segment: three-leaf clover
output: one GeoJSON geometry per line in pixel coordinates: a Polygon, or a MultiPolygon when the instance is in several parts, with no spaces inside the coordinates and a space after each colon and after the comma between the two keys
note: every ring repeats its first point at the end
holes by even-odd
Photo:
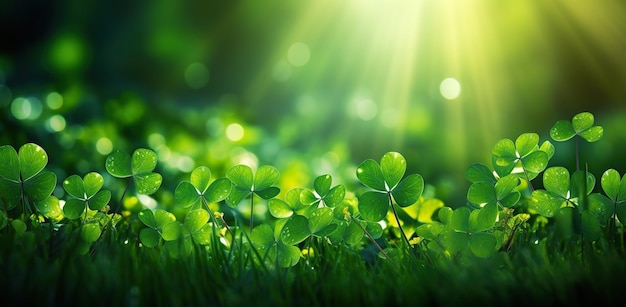
{"type": "Polygon", "coordinates": [[[127,178],[132,177],[136,188],[137,193],[148,195],[155,193],[161,185],[162,181],[162,176],[158,173],[153,172],[157,163],[157,156],[155,152],[149,149],[139,148],[133,152],[132,157],[127,153],[120,151],[115,152],[107,157],[105,165],[106,170],[113,176],[119,178],[127,178]]]}
{"type": "Polygon", "coordinates": [[[107,190],[101,190],[104,180],[100,174],[95,172],[90,172],[81,179],[78,175],[73,175],[67,178],[63,182],[63,187],[67,193],[72,197],[68,199],[67,198],[63,211],[66,217],[70,219],[75,219],[81,216],[86,210],[88,208],[92,210],[99,210],[105,207],[111,199],[111,192],[107,190]]]}
{"type": "Polygon", "coordinates": [[[573,117],[571,121],[565,120],[561,120],[557,121],[550,131],[550,136],[557,141],[566,141],[577,135],[589,142],[597,142],[603,135],[603,127],[599,126],[594,126],[594,117],[592,113],[586,112],[581,112],[573,117]]]}
{"type": "Polygon", "coordinates": [[[290,267],[296,265],[299,261],[301,253],[300,249],[296,246],[286,244],[280,239],[281,235],[281,228],[274,229],[268,224],[264,223],[251,230],[250,237],[251,241],[257,249],[264,262],[269,265],[276,263],[281,267],[290,267]]]}
{"type": "Polygon", "coordinates": [[[234,209],[243,199],[250,197],[250,229],[253,229],[254,201],[254,193],[263,199],[270,199],[279,194],[280,190],[278,187],[274,186],[280,177],[280,173],[275,167],[267,165],[259,167],[255,175],[249,166],[245,165],[236,165],[227,170],[226,177],[232,181],[234,186],[226,199],[226,204],[234,209]]]}
{"type": "Polygon", "coordinates": [[[494,225],[497,215],[497,207],[495,211],[490,206],[486,206],[480,209],[471,211],[466,207],[460,207],[451,212],[449,211],[441,211],[441,213],[446,213],[449,215],[444,219],[446,226],[445,230],[441,232],[442,241],[448,251],[454,253],[463,251],[467,246],[475,256],[483,258],[491,256],[496,250],[497,244],[497,240],[494,234],[486,231],[494,225]]]}
{"type": "Polygon", "coordinates": [[[467,198],[470,203],[475,205],[479,208],[493,204],[497,204],[504,207],[509,208],[515,205],[521,197],[521,193],[515,190],[520,184],[520,180],[518,176],[513,173],[497,179],[490,173],[487,167],[483,164],[478,163],[470,166],[466,172],[466,177],[472,184],[469,189],[467,194],[467,198]]]}
{"type": "Polygon", "coordinates": [[[519,166],[523,170],[524,175],[523,179],[532,180],[547,167],[548,162],[554,153],[554,147],[549,141],[545,141],[540,147],[538,146],[539,140],[539,136],[535,133],[522,133],[514,142],[510,139],[502,139],[495,144],[492,150],[492,162],[494,169],[500,178],[511,173],[519,166]]]}
{"type": "Polygon", "coordinates": [[[366,160],[357,167],[356,174],[360,182],[374,190],[363,193],[359,198],[358,208],[362,217],[367,221],[377,222],[383,219],[391,208],[406,244],[411,245],[402,228],[394,203],[401,207],[406,207],[418,201],[424,189],[424,181],[421,175],[417,174],[410,175],[403,179],[406,169],[406,160],[400,153],[394,152],[387,152],[381,157],[380,164],[371,159],[366,160]]]}
{"type": "Polygon", "coordinates": [[[616,214],[619,219],[622,223],[626,223],[626,174],[620,179],[620,175],[618,171],[614,169],[609,169],[602,174],[601,181],[601,185],[607,197],[612,201],[613,209],[613,213],[616,214]]]}
{"type": "Polygon", "coordinates": [[[303,190],[301,196],[301,202],[305,204],[316,205],[321,203],[323,206],[334,207],[342,202],[345,196],[345,187],[342,185],[338,185],[331,188],[332,178],[329,174],[317,176],[314,181],[314,190],[303,190]]]}
{"type": "Polygon", "coordinates": [[[145,209],[138,213],[138,217],[143,224],[148,226],[140,231],[140,239],[143,245],[149,247],[153,247],[157,246],[162,238],[177,238],[178,234],[177,229],[166,229],[167,225],[176,221],[176,217],[171,213],[162,209],[157,209],[153,211],[149,209],[145,209]]]}
{"type": "Polygon", "coordinates": [[[19,204],[23,204],[26,210],[31,210],[29,204],[33,204],[36,207],[48,208],[44,214],[52,212],[58,213],[59,209],[54,204],[58,204],[51,195],[56,185],[56,176],[53,172],[43,170],[48,162],[48,156],[44,149],[38,145],[33,143],[27,143],[20,147],[17,153],[13,147],[9,145],[0,146],[0,186],[1,202],[7,211],[13,209],[19,204]]]}
{"type": "Polygon", "coordinates": [[[209,168],[205,166],[201,166],[194,169],[190,176],[190,181],[181,181],[175,190],[175,199],[178,204],[185,208],[189,208],[196,209],[200,208],[203,204],[208,208],[208,203],[214,203],[224,200],[231,193],[232,183],[228,178],[218,178],[212,182],[210,181],[211,177],[211,172],[209,168]]]}

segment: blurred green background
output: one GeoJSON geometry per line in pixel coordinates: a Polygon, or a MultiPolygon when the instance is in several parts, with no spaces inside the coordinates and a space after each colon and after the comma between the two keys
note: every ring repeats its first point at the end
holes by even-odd
{"type": "MultiPolygon", "coordinates": [[[[596,123],[605,127],[605,137],[598,143],[582,145],[583,159],[597,176],[610,167],[625,173],[626,122],[626,1],[391,0],[299,1],[76,1],[6,1],[0,2],[0,143],[18,147],[27,142],[37,142],[49,152],[51,165],[59,177],[104,170],[104,159],[114,150],[130,151],[143,146],[158,151],[165,186],[172,190],[195,166],[208,165],[218,177],[230,166],[272,164],[282,172],[282,187],[308,186],[315,176],[330,172],[337,183],[354,184],[354,167],[367,158],[379,159],[386,151],[399,151],[407,158],[409,171],[419,173],[436,188],[436,195],[452,206],[463,204],[468,185],[463,174],[468,165],[477,161],[490,165],[491,148],[501,137],[514,139],[523,132],[538,132],[543,142],[555,121],[587,110],[596,114],[596,123]]],[[[557,156],[551,162],[573,167],[573,144],[557,144],[557,156]]],[[[165,193],[156,197],[165,203],[172,196],[165,193]]]]}

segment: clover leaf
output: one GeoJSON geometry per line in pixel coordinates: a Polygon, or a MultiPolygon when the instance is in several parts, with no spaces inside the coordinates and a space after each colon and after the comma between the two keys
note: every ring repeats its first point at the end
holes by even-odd
{"type": "Polygon", "coordinates": [[[278,187],[274,186],[280,177],[280,173],[275,167],[267,165],[259,167],[254,175],[250,166],[242,165],[236,165],[227,170],[226,175],[233,183],[233,187],[230,193],[226,199],[226,204],[234,209],[242,200],[250,197],[250,230],[253,226],[254,204],[254,196],[255,194],[262,198],[267,200],[272,198],[279,194],[280,190],[278,187]]]}
{"type": "MultiPolygon", "coordinates": [[[[440,229],[436,232],[440,234],[442,242],[448,252],[455,253],[461,252],[468,248],[476,257],[486,258],[494,254],[497,246],[497,240],[494,234],[485,231],[493,226],[496,216],[494,212],[495,203],[477,210],[470,211],[468,207],[460,207],[449,213],[449,219],[444,219],[445,230],[440,229]]],[[[429,229],[420,229],[420,233],[423,232],[429,229]]],[[[430,230],[432,232],[432,225],[430,230]]]]}
{"type": "Polygon", "coordinates": [[[148,247],[153,247],[157,246],[162,238],[177,238],[178,234],[177,229],[169,229],[170,232],[177,232],[175,233],[167,233],[168,229],[166,227],[167,225],[176,222],[176,217],[171,213],[162,209],[157,209],[153,211],[149,209],[145,209],[138,213],[139,220],[148,227],[140,230],[140,239],[143,244],[148,247]]]}
{"type": "Polygon", "coordinates": [[[14,208],[20,203],[24,205],[27,210],[32,209],[27,205],[33,204],[37,209],[38,203],[45,202],[49,204],[54,201],[49,199],[56,185],[56,176],[53,172],[43,170],[48,162],[48,158],[47,154],[43,148],[33,143],[27,143],[20,147],[17,153],[13,147],[9,145],[0,146],[0,184],[0,194],[5,207],[8,211],[14,208]]]}
{"type": "Polygon", "coordinates": [[[287,268],[296,265],[299,261],[301,255],[301,251],[298,247],[284,243],[280,238],[280,228],[275,230],[268,224],[262,224],[251,230],[250,238],[253,244],[258,250],[262,258],[261,261],[264,261],[268,266],[276,263],[281,267],[287,268]]]}
{"type": "Polygon", "coordinates": [[[304,188],[293,188],[286,192],[284,200],[277,198],[273,198],[268,201],[268,205],[269,211],[272,216],[276,218],[288,218],[295,214],[299,214],[303,215],[308,216],[310,211],[315,208],[312,204],[306,204],[301,201],[302,197],[301,196],[305,190],[304,188]]]}
{"type": "Polygon", "coordinates": [[[314,190],[303,190],[301,196],[301,202],[305,204],[313,205],[321,203],[323,206],[334,207],[343,201],[345,194],[345,187],[342,185],[338,185],[331,188],[332,178],[330,175],[326,174],[317,177],[314,181],[314,190]]]}
{"type": "Polygon", "coordinates": [[[175,201],[184,208],[192,208],[192,210],[200,208],[204,204],[208,209],[208,203],[214,203],[222,201],[230,194],[232,187],[232,181],[224,177],[218,178],[212,182],[210,181],[211,177],[211,172],[209,168],[205,166],[201,166],[194,169],[190,176],[190,181],[181,181],[175,190],[175,201]]]}
{"type": "Polygon", "coordinates": [[[519,135],[515,142],[509,139],[502,139],[495,144],[492,150],[492,162],[494,169],[500,178],[511,173],[519,166],[524,171],[523,179],[532,180],[541,172],[546,168],[548,161],[554,153],[554,147],[550,142],[546,141],[540,147],[538,146],[539,136],[535,133],[526,133],[519,135]]]}
{"type": "Polygon", "coordinates": [[[104,180],[100,174],[95,172],[90,172],[81,179],[78,175],[73,175],[67,178],[63,182],[63,187],[70,196],[71,198],[67,199],[63,211],[66,217],[70,219],[75,219],[81,216],[86,210],[88,208],[92,210],[99,210],[105,207],[111,199],[111,192],[107,190],[101,190],[104,180]]]}
{"type": "Polygon", "coordinates": [[[613,210],[621,222],[624,223],[626,222],[626,174],[620,179],[620,175],[618,171],[614,169],[609,169],[602,174],[601,180],[601,184],[602,188],[606,195],[612,202],[614,207],[613,210]]]}
{"type": "Polygon", "coordinates": [[[500,178],[494,183],[487,181],[481,181],[473,183],[468,190],[467,199],[479,208],[484,206],[487,204],[495,203],[508,208],[514,206],[518,202],[521,197],[521,193],[515,190],[520,184],[520,178],[514,174],[510,174],[501,178],[500,178]]]}
{"type": "Polygon", "coordinates": [[[119,178],[127,178],[132,177],[136,188],[137,193],[148,195],[155,193],[160,188],[162,181],[162,176],[158,173],[153,172],[157,163],[157,156],[155,152],[149,149],[139,148],[133,152],[132,157],[127,153],[121,151],[117,151],[107,157],[105,165],[106,170],[113,176],[119,178]]]}
{"type": "Polygon", "coordinates": [[[597,142],[603,135],[603,127],[599,126],[594,126],[594,117],[592,113],[586,112],[581,112],[574,116],[571,121],[565,120],[561,120],[557,121],[550,131],[550,136],[556,141],[566,141],[577,135],[589,142],[597,142]]]}

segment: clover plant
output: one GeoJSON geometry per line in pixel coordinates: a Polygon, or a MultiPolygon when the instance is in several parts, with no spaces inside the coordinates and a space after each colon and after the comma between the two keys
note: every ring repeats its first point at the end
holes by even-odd
{"type": "Polygon", "coordinates": [[[495,144],[492,150],[492,163],[495,171],[500,178],[512,173],[518,174],[521,178],[529,182],[533,179],[546,168],[549,160],[554,153],[554,146],[547,140],[539,147],[539,136],[535,133],[524,133],[516,138],[515,143],[510,139],[502,139],[495,144]]]}
{"type": "MultiPolygon", "coordinates": [[[[162,181],[162,176],[158,173],[153,172],[157,163],[157,156],[155,152],[149,149],[139,148],[134,151],[132,156],[125,152],[121,151],[117,151],[108,156],[105,163],[105,167],[108,173],[117,178],[126,178],[134,183],[138,194],[150,195],[154,193],[160,188],[162,181]]],[[[120,200],[120,205],[126,193],[129,185],[127,184],[120,200]]]]}
{"type": "Polygon", "coordinates": [[[267,165],[259,167],[255,174],[249,166],[245,165],[236,165],[227,170],[226,175],[233,183],[233,187],[226,200],[227,205],[234,208],[243,200],[250,197],[250,230],[253,230],[254,203],[254,194],[264,199],[268,200],[279,194],[280,190],[278,187],[274,186],[280,177],[280,173],[275,167],[267,165]]]}
{"type": "Polygon", "coordinates": [[[614,235],[616,230],[617,223],[617,219],[623,223],[626,222],[626,174],[620,179],[620,175],[618,171],[614,169],[609,169],[604,172],[601,178],[601,185],[604,192],[612,204],[613,207],[611,211],[611,234],[614,235]]]}
{"type": "Polygon", "coordinates": [[[363,193],[359,198],[359,203],[358,208],[362,217],[368,221],[377,222],[383,219],[391,208],[398,224],[402,236],[408,247],[411,245],[407,237],[402,228],[395,205],[402,207],[406,207],[416,202],[422,193],[424,188],[424,181],[421,175],[417,174],[413,174],[403,178],[406,168],[406,160],[400,153],[394,152],[388,152],[383,155],[379,165],[376,161],[369,159],[363,162],[357,167],[356,176],[361,183],[374,190],[363,193]]]}

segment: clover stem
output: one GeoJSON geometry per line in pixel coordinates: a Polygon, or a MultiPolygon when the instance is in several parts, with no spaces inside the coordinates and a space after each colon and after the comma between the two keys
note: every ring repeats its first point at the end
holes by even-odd
{"type": "Polygon", "coordinates": [[[576,165],[576,169],[577,171],[580,170],[579,163],[579,136],[575,137],[575,151],[576,165]]]}
{"type": "Polygon", "coordinates": [[[114,213],[119,213],[125,196],[128,190],[128,188],[130,184],[132,177],[128,177],[127,182],[127,183],[121,197],[115,210],[114,209],[114,213]]]}
{"type": "Polygon", "coordinates": [[[371,235],[354,217],[350,216],[350,217],[355,224],[357,224],[369,239],[376,247],[385,257],[386,259],[391,260],[393,259],[382,249],[382,248],[375,240],[371,235]]]}
{"type": "Polygon", "coordinates": [[[404,240],[407,245],[408,248],[412,247],[403,229],[396,210],[394,206],[392,198],[391,193],[387,193],[389,201],[389,205],[391,206],[394,216],[398,225],[400,231],[404,240]]]}
{"type": "Polygon", "coordinates": [[[254,194],[253,192],[250,198],[251,199],[250,203],[251,205],[250,212],[250,220],[249,231],[252,231],[253,227],[253,223],[254,209],[254,194]]]}

